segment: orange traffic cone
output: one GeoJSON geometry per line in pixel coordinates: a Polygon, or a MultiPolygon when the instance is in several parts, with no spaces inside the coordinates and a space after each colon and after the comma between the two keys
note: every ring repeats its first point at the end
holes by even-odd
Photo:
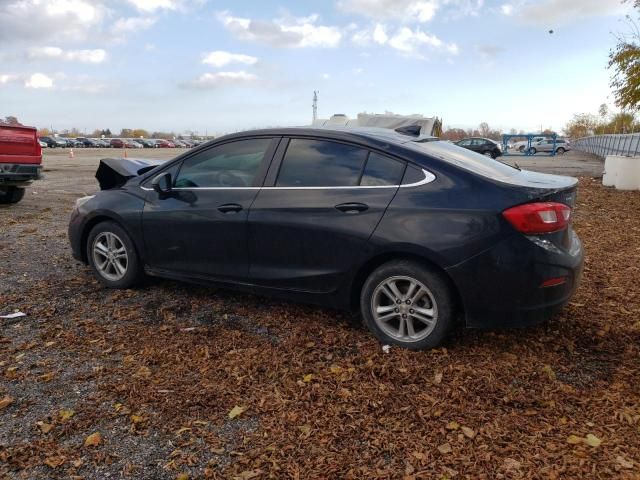
{"type": "Polygon", "coordinates": [[[124,158],[128,158],[127,150],[125,148],[124,153],[124,158]]]}
{"type": "Polygon", "coordinates": [[[73,159],[74,157],[74,153],[72,147],[69,152],[69,158],[73,159]]]}

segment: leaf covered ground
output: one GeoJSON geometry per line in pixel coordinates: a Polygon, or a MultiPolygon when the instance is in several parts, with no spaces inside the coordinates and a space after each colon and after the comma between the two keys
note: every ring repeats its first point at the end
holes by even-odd
{"type": "Polygon", "coordinates": [[[547,324],[528,329],[486,332],[457,330],[442,349],[416,353],[393,348],[385,354],[376,340],[344,314],[216,289],[154,280],[137,291],[107,291],[93,280],[87,268],[71,260],[64,229],[72,200],[0,211],[0,315],[19,309],[29,316],[0,321],[0,476],[11,478],[160,479],[212,478],[344,478],[471,479],[640,478],[640,192],[617,192],[590,178],[581,180],[575,226],[584,243],[587,257],[582,286],[564,311],[547,324]]]}

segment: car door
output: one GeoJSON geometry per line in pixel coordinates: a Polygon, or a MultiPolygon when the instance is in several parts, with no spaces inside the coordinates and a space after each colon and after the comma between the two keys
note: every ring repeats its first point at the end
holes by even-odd
{"type": "Polygon", "coordinates": [[[247,218],[250,206],[258,193],[279,138],[264,137],[240,139],[214,145],[188,157],[181,163],[173,174],[173,189],[167,194],[159,194],[153,190],[148,192],[142,218],[144,237],[147,250],[147,263],[155,269],[217,279],[238,281],[246,280],[248,272],[247,233],[247,218]]]}
{"type": "Polygon", "coordinates": [[[293,138],[282,143],[263,186],[249,212],[250,277],[252,282],[264,286],[314,292],[333,292],[363,254],[368,240],[396,192],[406,167],[406,163],[356,145],[317,138],[293,138]]]}

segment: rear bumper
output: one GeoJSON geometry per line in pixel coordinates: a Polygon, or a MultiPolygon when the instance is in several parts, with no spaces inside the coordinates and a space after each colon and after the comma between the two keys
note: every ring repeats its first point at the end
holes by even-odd
{"type": "Polygon", "coordinates": [[[5,186],[24,186],[29,184],[33,181],[41,178],[42,165],[38,164],[8,163],[0,163],[0,185],[5,186]]]}
{"type": "Polygon", "coordinates": [[[467,326],[475,328],[488,328],[519,327],[537,324],[548,320],[570,300],[580,283],[583,266],[583,252],[581,243],[575,233],[571,232],[571,247],[567,250],[549,250],[535,244],[525,236],[515,235],[489,250],[458,265],[447,270],[458,289],[463,304],[467,326]],[[560,277],[566,278],[564,283],[554,286],[542,287],[544,281],[560,277]]]}

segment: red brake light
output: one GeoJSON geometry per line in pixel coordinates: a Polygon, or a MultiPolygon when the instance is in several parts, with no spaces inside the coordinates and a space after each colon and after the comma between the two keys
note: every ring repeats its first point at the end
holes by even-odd
{"type": "Polygon", "coordinates": [[[563,229],[567,227],[571,220],[571,208],[564,204],[553,202],[540,202],[534,203],[524,204],[504,210],[503,215],[511,224],[515,229],[522,233],[529,234],[541,234],[555,232],[563,229]]]}

